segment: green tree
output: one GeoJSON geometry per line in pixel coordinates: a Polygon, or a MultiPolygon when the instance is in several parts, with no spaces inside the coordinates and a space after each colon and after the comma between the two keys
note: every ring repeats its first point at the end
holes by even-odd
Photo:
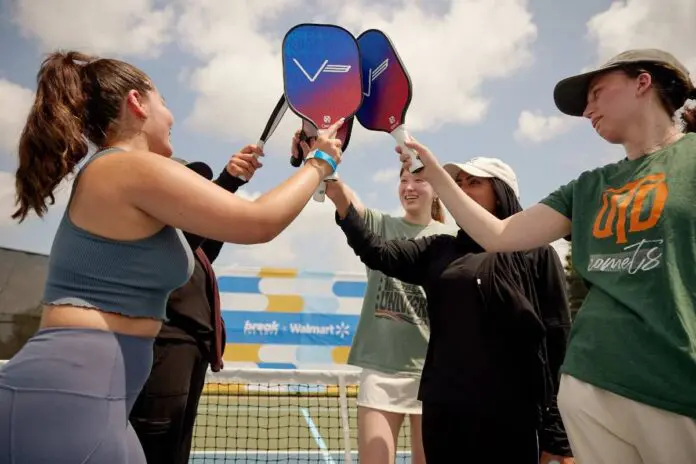
{"type": "Polygon", "coordinates": [[[588,292],[588,290],[581,276],[576,271],[572,264],[572,245],[570,245],[566,258],[565,269],[569,304],[572,318],[574,319],[582,304],[588,292]]]}

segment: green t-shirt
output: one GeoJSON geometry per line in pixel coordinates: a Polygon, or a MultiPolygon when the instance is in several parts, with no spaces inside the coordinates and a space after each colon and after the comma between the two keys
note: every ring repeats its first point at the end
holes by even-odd
{"type": "Polygon", "coordinates": [[[577,272],[589,282],[589,292],[574,323],[562,372],[633,400],[696,419],[696,208],[693,203],[696,192],[696,134],[687,134],[677,142],[659,151],[636,160],[625,160],[587,172],[541,201],[572,220],[572,259],[577,272]]]}
{"type": "MultiPolygon", "coordinates": [[[[422,370],[429,337],[429,333],[425,295],[422,287],[405,283],[368,268],[367,273],[367,285],[360,317],[348,358],[348,364],[392,374],[402,374],[419,376],[422,370]]],[[[409,223],[399,217],[395,217],[373,210],[365,209],[364,214],[365,225],[370,231],[387,240],[393,239],[417,238],[440,234],[456,235],[457,227],[433,221],[427,226],[409,223]]]]}

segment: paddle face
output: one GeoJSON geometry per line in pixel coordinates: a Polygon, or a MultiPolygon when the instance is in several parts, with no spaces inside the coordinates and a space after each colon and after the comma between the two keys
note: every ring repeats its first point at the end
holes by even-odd
{"type": "Polygon", "coordinates": [[[353,116],[362,103],[362,82],[359,51],[355,39],[347,30],[334,25],[312,24],[302,24],[292,28],[283,39],[282,53],[284,88],[289,107],[301,118],[318,129],[326,128],[339,119],[353,116]]]}
{"type": "Polygon", "coordinates": [[[360,52],[363,81],[363,103],[356,116],[361,125],[369,130],[391,132],[405,122],[405,115],[411,101],[412,91],[411,81],[405,68],[390,40],[384,33],[378,30],[372,29],[361,34],[357,40],[360,52]]]}

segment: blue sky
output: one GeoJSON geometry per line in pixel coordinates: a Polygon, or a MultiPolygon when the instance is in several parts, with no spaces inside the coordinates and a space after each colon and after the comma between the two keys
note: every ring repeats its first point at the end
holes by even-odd
{"type": "MultiPolygon", "coordinates": [[[[381,28],[392,38],[411,75],[415,94],[406,120],[413,134],[432,148],[441,161],[463,161],[475,155],[497,156],[510,164],[518,173],[524,206],[531,205],[584,170],[622,158],[622,148],[601,141],[586,121],[561,115],[553,105],[552,88],[559,79],[599,63],[626,48],[653,46],[668,49],[696,73],[696,2],[689,0],[651,0],[562,2],[550,0],[371,1],[303,0],[168,0],[81,1],[77,0],[0,0],[0,247],[47,253],[65,204],[65,194],[44,220],[32,218],[20,226],[11,222],[16,142],[30,104],[39,64],[45,53],[58,47],[123,58],[141,67],[155,80],[177,119],[172,136],[176,157],[207,162],[217,173],[233,153],[247,143],[255,143],[282,88],[280,53],[282,37],[292,25],[303,22],[330,22],[344,26],[356,35],[368,28],[381,28]]],[[[269,244],[250,246],[225,245],[216,266],[275,266],[334,271],[359,271],[363,269],[333,221],[331,204],[311,202],[286,232],[269,244]]],[[[339,172],[368,206],[395,213],[400,210],[396,189],[398,164],[390,135],[366,131],[357,125],[339,172]]],[[[251,198],[275,186],[293,172],[288,163],[289,140],[299,120],[289,112],[265,149],[264,166],[239,194],[251,198]]]]}

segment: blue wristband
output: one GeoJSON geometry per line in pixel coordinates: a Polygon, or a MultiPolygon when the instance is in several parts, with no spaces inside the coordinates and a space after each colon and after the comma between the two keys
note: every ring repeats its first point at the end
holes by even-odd
{"type": "Polygon", "coordinates": [[[331,167],[332,168],[332,172],[335,172],[337,168],[337,165],[334,159],[327,154],[323,152],[320,150],[316,150],[313,155],[308,159],[315,158],[321,159],[327,162],[331,167]]]}

